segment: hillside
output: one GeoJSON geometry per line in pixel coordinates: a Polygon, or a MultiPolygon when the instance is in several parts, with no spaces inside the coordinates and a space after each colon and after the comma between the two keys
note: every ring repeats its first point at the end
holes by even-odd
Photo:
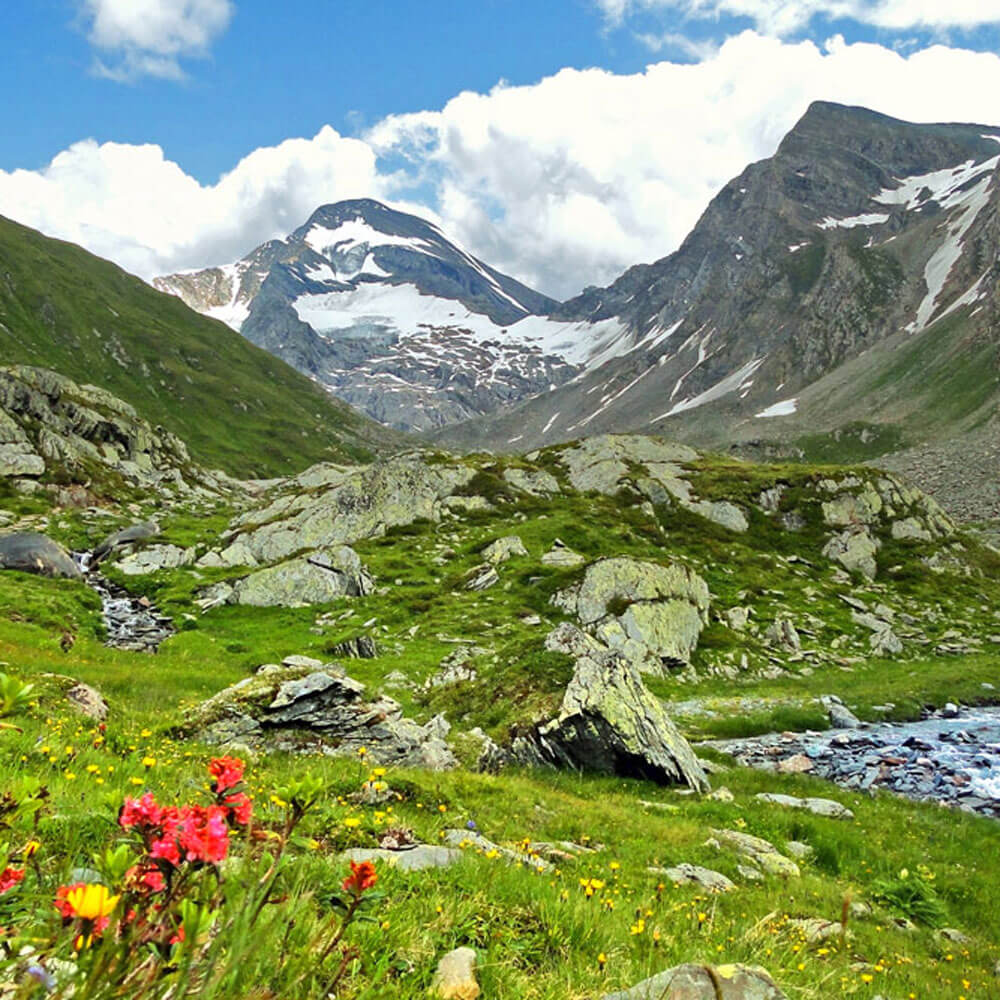
{"type": "Polygon", "coordinates": [[[241,476],[266,477],[294,472],[317,460],[359,460],[398,444],[400,437],[362,417],[267,352],[253,346],[222,323],[203,318],[174,297],[157,292],[139,279],[73,245],[53,240],[8,220],[0,219],[0,356],[5,364],[19,364],[54,370],[82,384],[93,384],[130,404],[149,424],[162,426],[185,442],[195,462],[241,476]]]}
{"type": "Polygon", "coordinates": [[[320,464],[257,495],[144,497],[132,505],[53,510],[44,494],[0,498],[3,532],[43,531],[74,550],[106,552],[101,582],[0,571],[0,657],[33,691],[2,681],[3,754],[0,766],[10,797],[0,907],[14,940],[4,977],[82,1000],[136,995],[164,1000],[183,989],[211,999],[444,996],[434,969],[447,954],[480,984],[453,996],[609,1000],[647,977],[662,977],[627,1000],[660,995],[715,1000],[992,996],[999,932],[995,856],[998,842],[994,715],[1000,635],[1000,556],[960,531],[933,501],[894,477],[856,466],[743,463],[656,438],[619,435],[502,458],[417,450],[363,468],[320,464]],[[155,657],[110,632],[99,587],[118,586],[170,624],[155,657]],[[826,738],[840,767],[861,767],[826,781],[828,755],[782,749],[826,738]],[[183,858],[156,833],[184,805],[183,858]],[[90,884],[94,910],[76,909],[57,888],[90,884]],[[894,745],[878,749],[887,719],[903,726],[894,745]],[[111,926],[80,923],[101,904],[112,914],[111,926]],[[936,731],[965,719],[972,732],[957,739],[936,731]],[[908,743],[905,725],[932,715],[908,743]],[[139,518],[142,530],[104,540],[139,518]]]}

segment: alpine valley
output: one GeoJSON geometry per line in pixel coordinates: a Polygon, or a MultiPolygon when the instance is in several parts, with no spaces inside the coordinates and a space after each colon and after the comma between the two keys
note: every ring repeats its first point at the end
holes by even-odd
{"type": "Polygon", "coordinates": [[[773,154],[724,186],[678,251],[560,303],[479,261],[430,222],[366,198],[318,207],[300,228],[230,264],[143,281],[81,249],[0,218],[0,996],[14,1000],[383,1000],[831,1000],[984,1000],[1000,991],[1000,274],[1000,125],[909,125],[860,108],[814,103],[773,154]]]}

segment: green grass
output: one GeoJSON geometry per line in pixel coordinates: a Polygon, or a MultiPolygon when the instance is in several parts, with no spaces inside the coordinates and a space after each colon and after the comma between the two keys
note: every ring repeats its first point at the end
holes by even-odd
{"type": "Polygon", "coordinates": [[[318,388],[313,382],[222,324],[193,312],[177,298],[157,292],[137,278],[75,246],[50,239],[0,217],[0,263],[6,279],[0,284],[0,356],[5,364],[23,364],[52,369],[81,383],[96,384],[133,405],[142,417],[177,434],[188,444],[193,458],[206,466],[222,468],[234,475],[262,477],[293,473],[319,460],[357,461],[402,442],[402,436],[376,425],[318,388]]]}
{"type": "MultiPolygon", "coordinates": [[[[302,609],[197,608],[197,590],[235,571],[181,569],[121,580],[171,613],[179,630],[154,657],[105,648],[94,594],[78,584],[0,573],[0,658],[5,670],[38,684],[38,707],[14,720],[25,732],[0,731],[0,789],[24,798],[26,781],[41,782],[48,793],[35,828],[31,809],[1,816],[0,842],[16,866],[28,838],[39,839],[38,866],[13,895],[0,898],[0,924],[68,960],[73,948],[49,904],[56,887],[121,836],[113,821],[123,797],[148,787],[163,801],[205,801],[204,765],[213,751],[179,736],[183,709],[293,652],[324,658],[342,640],[370,634],[382,650],[376,659],[343,661],[349,675],[398,700],[406,714],[422,721],[443,710],[458,735],[478,724],[498,739],[554,711],[569,677],[569,659],[544,651],[544,637],[562,617],[549,600],[583,572],[542,567],[538,558],[558,538],[591,560],[611,554],[685,562],[706,578],[715,610],[750,605],[755,631],[735,632],[715,616],[703,633],[692,672],[648,682],[689,737],[699,739],[822,725],[818,696],[836,693],[863,718],[912,718],[951,699],[971,703],[996,697],[983,684],[1000,685],[1000,658],[985,638],[1000,631],[997,557],[963,538],[975,575],[932,574],[920,559],[940,546],[884,542],[885,570],[876,581],[836,582],[821,552],[826,536],[813,484],[838,470],[795,464],[758,468],[708,455],[689,471],[699,496],[746,503],[751,530],[739,536],[676,506],[648,510],[628,487],[618,495],[511,499],[501,484],[505,460],[471,459],[496,507],[489,511],[408,525],[355,546],[380,588],[371,596],[302,609]],[[916,614],[932,645],[890,662],[867,657],[867,637],[838,596],[846,592],[916,614]],[[464,590],[464,580],[491,539],[518,534],[530,553],[499,566],[500,584],[480,594],[464,590]],[[760,632],[779,613],[790,613],[822,658],[775,663],[760,632]],[[46,674],[86,681],[104,692],[112,708],[106,732],[70,713],[60,698],[67,681],[46,674]],[[476,644],[471,685],[423,689],[459,644],[476,644]],[[802,515],[804,530],[792,534],[748,504],[761,490],[783,483],[782,509],[802,515]],[[963,657],[934,656],[932,644],[953,627],[984,641],[983,652],[963,657]],[[744,653],[750,667],[729,677],[716,672],[744,653]],[[414,686],[395,690],[384,682],[400,670],[414,686]],[[64,653],[61,640],[69,631],[76,644],[64,653]]],[[[333,971],[315,945],[334,924],[331,900],[344,876],[343,848],[373,845],[386,826],[406,827],[428,844],[471,820],[494,842],[567,840],[597,848],[545,875],[470,851],[455,868],[408,875],[383,868],[372,923],[353,924],[346,939],[360,949],[336,995],[345,999],[425,997],[439,956],[458,945],[476,948],[484,997],[591,1000],[681,962],[747,962],[768,968],[791,1000],[841,997],[990,998],[1000,930],[997,823],[884,795],[862,796],[814,779],[729,768],[712,780],[732,790],[734,802],[698,798],[636,780],[551,772],[448,773],[390,770],[385,779],[396,794],[386,806],[364,806],[352,798],[371,770],[364,761],[254,753],[248,767],[259,832],[280,827],[282,788],[308,771],[319,777],[323,794],[286,853],[286,866],[258,923],[250,922],[272,839],[234,839],[221,890],[209,892],[219,928],[210,948],[220,975],[198,986],[205,1000],[319,1000],[333,971]],[[753,884],[740,874],[736,856],[706,844],[713,828],[740,829],[775,842],[804,841],[814,850],[799,879],[753,884]],[[850,939],[810,947],[788,922],[804,916],[838,920],[846,898],[873,904],[872,917],[850,921],[850,939]],[[717,869],[741,886],[723,897],[662,883],[654,868],[684,861],[717,869]],[[850,823],[761,804],[758,792],[832,796],[856,812],[850,823]],[[944,942],[929,925],[940,921],[971,936],[968,946],[944,942]],[[900,872],[917,873],[921,864],[934,876],[914,891],[900,872]],[[604,881],[596,898],[586,898],[580,879],[604,881]],[[927,919],[904,931],[902,917],[927,919]]],[[[199,549],[216,540],[231,510],[150,509],[163,522],[163,541],[199,549]]],[[[66,511],[51,515],[52,534],[75,544],[92,544],[124,520],[66,511]]],[[[96,984],[76,1000],[116,995],[96,984]]],[[[171,983],[165,978],[147,996],[162,996],[171,983]]]]}

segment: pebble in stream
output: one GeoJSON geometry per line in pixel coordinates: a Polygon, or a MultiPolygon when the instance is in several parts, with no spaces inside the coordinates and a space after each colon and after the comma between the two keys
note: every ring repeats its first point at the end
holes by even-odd
{"type": "Polygon", "coordinates": [[[106,645],[124,650],[155,653],[162,642],[175,632],[171,619],[158,613],[156,609],[144,599],[131,596],[128,592],[107,580],[91,567],[90,553],[73,553],[86,581],[101,597],[104,621],[107,631],[106,645]]]}

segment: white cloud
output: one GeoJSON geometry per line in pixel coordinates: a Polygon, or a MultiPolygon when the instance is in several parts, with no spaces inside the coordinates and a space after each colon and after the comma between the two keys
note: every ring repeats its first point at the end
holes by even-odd
{"type": "Polygon", "coordinates": [[[227,29],[235,8],[232,0],[82,0],[82,12],[89,26],[88,39],[103,56],[95,61],[98,74],[120,81],[129,81],[145,75],[179,80],[185,75],[179,61],[185,57],[204,57],[212,42],[227,29]]]}
{"type": "Polygon", "coordinates": [[[415,168],[437,183],[444,226],[475,249],[488,253],[491,262],[556,294],[569,295],[589,283],[606,283],[631,263],[656,259],[677,247],[716,191],[750,162],[770,155],[814,98],[864,105],[912,121],[999,121],[1000,57],[936,46],[905,57],[883,46],[832,39],[823,50],[810,42],[791,44],[748,31],[727,41],[716,52],[696,64],[659,63],[628,77],[600,70],[564,70],[534,86],[496,89],[488,95],[465,93],[453,99],[441,111],[390,117],[367,136],[378,149],[410,150],[415,168]],[[502,214],[473,212],[467,206],[499,205],[502,214]]]}
{"type": "Polygon", "coordinates": [[[770,155],[813,98],[865,105],[898,117],[921,121],[977,121],[1000,126],[1000,56],[935,46],[905,56],[881,46],[832,40],[823,49],[808,41],[792,44],[747,31],[696,64],[656,63],[637,75],[618,75],[602,70],[564,70],[532,86],[496,88],[488,94],[462,93],[439,110],[389,117],[360,139],[344,138],[328,127],[311,139],[296,139],[251,154],[214,185],[201,185],[155,147],[78,142],[41,171],[0,172],[0,213],[87,247],[144,276],[234,260],[261,242],[299,226],[320,203],[368,195],[398,202],[413,190],[433,191],[436,214],[423,210],[476,255],[555,296],[570,296],[588,284],[609,282],[632,263],[653,260],[676,248],[717,190],[752,161],[770,155]],[[378,171],[377,156],[384,154],[408,167],[391,174],[378,171]]]}
{"type": "Polygon", "coordinates": [[[311,139],[295,139],[251,153],[214,185],[205,187],[168,159],[158,145],[100,144],[88,139],[73,145],[40,171],[0,171],[0,214],[81,245],[146,278],[171,271],[235,260],[266,239],[284,235],[301,224],[320,203],[379,193],[374,153],[365,142],[343,137],[327,126],[311,139]]]}
{"type": "Polygon", "coordinates": [[[691,19],[716,19],[723,15],[749,18],[761,32],[783,36],[801,30],[817,16],[831,20],[844,19],[888,30],[971,28],[1000,23],[1000,0],[595,0],[612,23],[620,23],[631,11],[664,9],[691,19]]]}

